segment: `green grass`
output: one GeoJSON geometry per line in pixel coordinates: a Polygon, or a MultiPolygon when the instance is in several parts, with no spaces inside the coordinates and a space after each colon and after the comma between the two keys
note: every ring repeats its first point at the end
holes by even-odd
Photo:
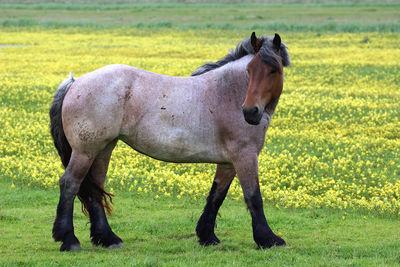
{"type": "MultiPolygon", "coordinates": [[[[330,209],[279,209],[271,203],[265,203],[266,216],[273,230],[282,234],[289,247],[258,250],[252,238],[250,215],[243,202],[228,198],[222,207],[217,222],[216,234],[223,241],[219,246],[205,248],[198,245],[194,230],[206,199],[195,200],[185,197],[181,199],[162,197],[156,200],[151,193],[147,196],[131,193],[121,187],[116,187],[115,212],[110,221],[112,228],[124,241],[124,247],[115,251],[94,247],[90,244],[88,219],[80,212],[80,204],[76,200],[75,213],[75,230],[83,248],[81,252],[63,253],[58,252],[60,244],[52,240],[51,231],[58,199],[58,190],[29,187],[15,181],[16,187],[11,187],[11,180],[0,173],[0,266],[123,266],[127,265],[148,266],[350,266],[400,266],[400,219],[395,215],[386,214],[381,216],[374,212],[330,209]]],[[[12,32],[25,27],[63,28],[67,27],[86,28],[83,32],[93,29],[114,28],[175,29],[228,29],[237,34],[237,30],[254,30],[298,32],[304,31],[327,32],[400,32],[399,3],[359,3],[355,1],[345,3],[326,1],[322,4],[301,5],[297,4],[286,5],[282,4],[263,5],[257,0],[254,4],[226,5],[224,0],[215,6],[202,0],[193,5],[185,5],[175,2],[168,4],[153,0],[148,4],[121,0],[122,5],[105,5],[103,0],[90,1],[39,1],[22,0],[0,4],[0,25],[12,32]]],[[[314,94],[310,90],[311,99],[344,98],[348,97],[363,98],[362,94],[350,95],[345,90],[349,82],[365,76],[386,86],[399,83],[397,66],[373,66],[351,66],[351,71],[340,73],[349,77],[324,82],[326,87],[334,86],[335,90],[328,90],[314,94]]],[[[316,112],[315,124],[285,124],[285,115],[298,112],[299,117],[307,113],[292,106],[285,107],[282,99],[279,112],[275,118],[283,129],[307,127],[311,129],[333,116],[342,127],[356,123],[335,113],[316,112]]],[[[314,79],[324,76],[325,69],[315,65],[299,67],[295,64],[288,72],[286,98],[296,98],[307,86],[306,81],[295,79],[306,75],[313,75],[314,79]]],[[[277,155],[284,154],[289,144],[307,150],[310,155],[320,156],[308,138],[285,134],[284,138],[272,135],[268,149],[277,155]]],[[[7,103],[10,107],[31,111],[41,111],[43,102],[24,99],[24,93],[18,101],[7,103]]],[[[354,118],[365,117],[370,113],[396,115],[395,111],[366,106],[359,110],[346,110],[345,114],[352,114],[354,118]]],[[[386,150],[379,152],[376,143],[368,145],[367,151],[373,151],[368,157],[373,163],[378,157],[396,160],[397,151],[386,150]]],[[[395,93],[378,97],[371,94],[367,98],[373,98],[376,103],[395,103],[395,93]]],[[[325,141],[327,146],[344,151],[348,143],[336,140],[332,143],[325,141]]],[[[306,40],[291,41],[296,43],[304,42],[303,47],[314,47],[322,44],[306,43],[306,40]]],[[[388,179],[393,183],[398,180],[400,173],[395,171],[388,179]]],[[[398,134],[393,127],[392,135],[384,137],[390,139],[398,139],[398,134]]],[[[396,121],[397,117],[387,117],[382,123],[396,121]]],[[[359,43],[363,42],[369,34],[360,34],[359,43]]],[[[292,59],[299,62],[302,55],[298,54],[292,59]]],[[[33,91],[37,87],[25,89],[33,91]]],[[[367,39],[365,46],[370,46],[367,39]]]]}
{"type": "Polygon", "coordinates": [[[324,32],[328,31],[335,32],[400,32],[400,17],[398,11],[400,7],[400,3],[338,3],[305,5],[301,4],[254,4],[250,3],[238,4],[219,4],[201,3],[188,5],[176,3],[168,4],[161,4],[152,2],[148,4],[95,4],[84,1],[80,4],[39,2],[35,4],[0,4],[0,25],[8,27],[13,26],[41,26],[54,28],[63,27],[83,27],[105,28],[122,27],[149,28],[209,29],[242,29],[246,30],[257,29],[281,31],[302,32],[307,31],[324,32]]]}
{"type": "Polygon", "coordinates": [[[53,241],[51,237],[51,230],[58,198],[58,190],[19,187],[11,188],[11,182],[1,178],[0,187],[0,265],[39,266],[124,266],[128,265],[147,266],[274,266],[400,266],[400,221],[395,218],[382,217],[372,214],[362,214],[343,211],[278,209],[266,203],[265,212],[271,226],[276,232],[281,232],[288,245],[287,248],[258,249],[252,239],[250,215],[241,201],[227,199],[221,209],[217,222],[216,234],[222,241],[220,245],[211,247],[202,247],[198,245],[194,230],[205,200],[177,199],[162,198],[155,200],[151,195],[147,197],[125,192],[116,192],[114,214],[110,219],[110,225],[124,241],[124,248],[115,250],[109,250],[92,246],[89,237],[90,224],[80,210],[80,204],[76,200],[75,211],[75,230],[83,248],[80,252],[62,253],[58,251],[60,244],[53,241]]]}

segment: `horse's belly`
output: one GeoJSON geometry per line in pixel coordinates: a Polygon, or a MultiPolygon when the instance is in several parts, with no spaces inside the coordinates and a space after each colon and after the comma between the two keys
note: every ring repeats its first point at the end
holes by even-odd
{"type": "Polygon", "coordinates": [[[224,163],[229,161],[224,152],[223,147],[219,144],[216,136],[212,135],[212,130],[200,132],[201,133],[193,134],[190,130],[179,128],[164,128],[159,126],[155,129],[146,130],[146,127],[139,127],[135,134],[128,136],[122,136],[121,139],[137,151],[156,159],[169,162],[204,163],[224,163]]]}

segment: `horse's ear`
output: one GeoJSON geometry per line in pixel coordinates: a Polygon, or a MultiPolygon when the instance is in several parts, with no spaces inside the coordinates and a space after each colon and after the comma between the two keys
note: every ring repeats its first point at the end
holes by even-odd
{"type": "Polygon", "coordinates": [[[255,32],[252,32],[251,39],[251,44],[256,54],[259,51],[262,45],[261,41],[256,37],[255,32]]]}
{"type": "Polygon", "coordinates": [[[280,34],[275,33],[274,39],[273,40],[273,44],[275,48],[275,49],[279,51],[281,46],[281,39],[279,35],[280,34]]]}

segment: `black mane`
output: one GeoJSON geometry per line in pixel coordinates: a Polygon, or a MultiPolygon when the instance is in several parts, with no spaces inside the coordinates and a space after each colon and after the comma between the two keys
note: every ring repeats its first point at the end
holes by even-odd
{"type": "MultiPolygon", "coordinates": [[[[256,54],[251,44],[251,38],[242,40],[237,46],[235,50],[231,49],[229,53],[223,58],[215,63],[211,62],[203,65],[194,71],[190,76],[196,76],[218,68],[230,62],[234,61],[243,57],[250,54],[256,54]]],[[[275,66],[280,63],[272,42],[273,38],[263,36],[258,39],[262,42],[262,46],[259,51],[261,57],[263,61],[270,65],[275,66]]],[[[281,43],[280,50],[281,61],[283,66],[290,66],[290,59],[288,54],[286,45],[283,43],[281,43]]]]}

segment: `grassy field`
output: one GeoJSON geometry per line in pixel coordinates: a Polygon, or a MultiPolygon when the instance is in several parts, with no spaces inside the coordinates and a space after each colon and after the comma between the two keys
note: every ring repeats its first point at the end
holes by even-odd
{"type": "Polygon", "coordinates": [[[278,209],[271,205],[266,204],[266,214],[271,226],[287,240],[288,247],[258,250],[252,238],[250,217],[243,203],[228,199],[221,208],[217,223],[216,234],[222,240],[220,245],[206,248],[198,245],[194,229],[204,201],[195,201],[188,197],[178,200],[156,199],[135,193],[119,192],[115,200],[115,213],[110,219],[110,225],[124,241],[124,248],[116,250],[110,250],[94,247],[90,244],[88,219],[80,211],[80,204],[75,204],[75,231],[82,244],[82,252],[59,253],[59,245],[51,240],[51,229],[58,197],[58,190],[50,189],[21,188],[17,187],[9,191],[9,183],[0,181],[0,194],[2,198],[0,205],[0,265],[37,266],[123,266],[294,266],[393,266],[400,265],[400,223],[395,219],[359,213],[327,210],[278,209]]]}
{"type": "Polygon", "coordinates": [[[62,2],[34,4],[14,4],[0,3],[0,24],[4,25],[25,26],[39,25],[49,27],[88,26],[100,28],[121,27],[152,28],[156,27],[190,29],[229,29],[233,30],[242,29],[250,30],[257,29],[287,31],[334,31],[339,32],[400,31],[399,14],[400,3],[396,2],[382,3],[352,3],[338,4],[326,3],[309,5],[299,4],[277,4],[263,5],[259,3],[251,4],[212,4],[208,3],[182,4],[173,3],[167,4],[160,4],[155,1],[145,4],[130,4],[126,3],[101,5],[93,3],[89,4],[71,4],[68,0],[67,4],[62,2]]]}
{"type": "Polygon", "coordinates": [[[192,5],[151,3],[147,4],[121,2],[123,6],[90,4],[81,1],[22,4],[28,0],[11,3],[0,2],[0,265],[102,265],[177,266],[198,265],[337,266],[400,265],[400,76],[400,45],[398,3],[339,3],[275,5],[248,4],[234,5],[199,3],[192,5]],[[49,133],[48,111],[56,86],[72,71],[77,77],[107,64],[122,63],[168,75],[187,76],[204,62],[218,60],[245,37],[249,37],[253,28],[260,34],[272,35],[276,29],[287,44],[293,65],[286,69],[284,91],[268,132],[265,147],[260,156],[260,180],[267,218],[275,231],[280,232],[288,243],[288,249],[257,250],[252,238],[250,216],[246,210],[238,181],[234,181],[217,222],[216,233],[223,242],[217,247],[204,248],[197,245],[194,230],[210,186],[215,166],[204,164],[169,164],[146,158],[120,142],[114,152],[105,188],[116,194],[115,214],[111,219],[111,226],[125,241],[123,249],[112,251],[92,247],[89,241],[89,225],[76,202],[76,230],[83,247],[80,253],[58,253],[59,245],[51,240],[51,229],[58,197],[58,180],[63,171],[49,133]]]}

